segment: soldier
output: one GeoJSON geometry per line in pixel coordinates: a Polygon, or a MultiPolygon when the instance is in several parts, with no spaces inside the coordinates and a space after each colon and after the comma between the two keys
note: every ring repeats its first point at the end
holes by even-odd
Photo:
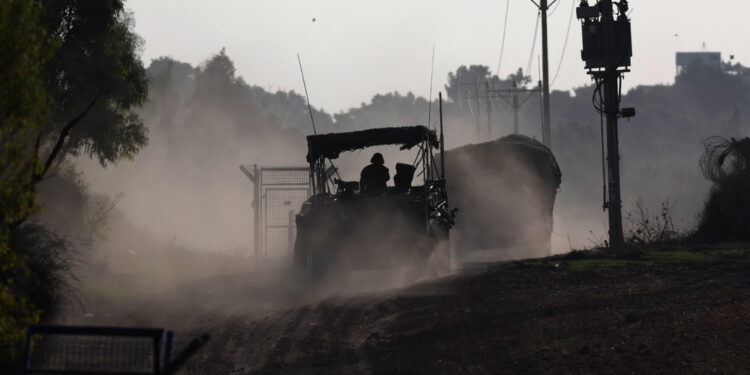
{"type": "Polygon", "coordinates": [[[381,153],[375,153],[371,159],[371,164],[362,169],[360,181],[360,188],[362,193],[375,195],[384,193],[386,190],[386,183],[390,178],[389,169],[384,166],[384,159],[381,153]]]}

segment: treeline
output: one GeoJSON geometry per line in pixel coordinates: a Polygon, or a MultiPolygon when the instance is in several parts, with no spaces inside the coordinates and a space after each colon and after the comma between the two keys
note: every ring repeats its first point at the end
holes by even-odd
{"type": "MultiPolygon", "coordinates": [[[[647,207],[658,207],[667,200],[684,230],[693,226],[710,184],[701,175],[697,162],[703,151],[702,140],[710,136],[740,137],[748,134],[748,124],[742,113],[750,103],[747,69],[738,64],[726,66],[721,70],[694,64],[683,70],[672,85],[639,86],[621,94],[622,107],[636,107],[637,117],[621,121],[620,131],[625,209],[633,209],[635,202],[643,201],[647,207]]],[[[249,136],[263,137],[264,132],[285,130],[288,137],[300,139],[311,132],[305,98],[294,92],[270,92],[247,83],[237,76],[230,58],[222,51],[197,68],[166,57],[153,61],[148,71],[153,90],[146,112],[163,116],[151,126],[166,127],[185,122],[175,118],[171,110],[177,103],[194,102],[199,113],[201,106],[220,105],[222,116],[227,116],[249,136]]],[[[557,212],[562,216],[572,217],[564,230],[571,233],[583,233],[578,242],[587,242],[587,233],[603,229],[601,209],[603,201],[601,123],[592,103],[594,87],[590,85],[567,91],[553,91],[551,96],[553,150],[562,168],[563,180],[557,212]]],[[[541,139],[541,116],[539,95],[533,92],[538,84],[520,70],[506,77],[498,77],[485,65],[460,66],[449,74],[442,89],[445,95],[444,111],[449,147],[496,138],[513,132],[513,112],[510,106],[509,88],[515,87],[532,91],[518,94],[523,105],[519,111],[520,133],[541,139]]],[[[376,95],[367,103],[335,114],[314,108],[314,115],[319,131],[346,131],[381,126],[427,123],[429,103],[424,97],[394,92],[376,95]]],[[[437,122],[437,104],[432,105],[432,126],[437,122]]],[[[190,111],[192,119],[202,114],[190,111]]]]}
{"type": "MultiPolygon", "coordinates": [[[[144,116],[152,119],[155,127],[171,127],[183,125],[186,119],[195,123],[195,117],[207,112],[214,116],[216,107],[220,108],[223,115],[239,129],[253,134],[282,129],[294,129],[303,134],[313,133],[305,97],[293,91],[268,92],[263,88],[246,83],[242,77],[238,76],[233,62],[223,49],[197,67],[168,57],[163,57],[153,60],[147,70],[151,88],[151,99],[143,109],[144,116]]],[[[345,129],[361,129],[378,126],[393,125],[426,121],[427,100],[408,93],[404,95],[395,92],[375,95],[371,102],[338,114],[331,114],[322,109],[313,108],[315,123],[319,132],[341,131],[345,129]]]]}
{"type": "MultiPolygon", "coordinates": [[[[312,129],[305,97],[293,91],[269,92],[262,88],[247,83],[243,77],[237,75],[234,63],[223,49],[196,67],[169,57],[163,57],[153,60],[147,70],[151,85],[150,100],[144,107],[143,116],[153,119],[153,126],[171,127],[218,105],[226,116],[230,116],[236,127],[250,131],[267,131],[271,129],[295,129],[304,134],[312,133],[312,129]],[[189,107],[189,114],[183,111],[189,107]]],[[[407,124],[426,124],[428,117],[429,101],[410,92],[404,94],[393,92],[374,95],[370,102],[338,113],[328,113],[323,109],[313,108],[313,116],[319,132],[356,130],[384,126],[397,126],[407,124]]],[[[469,123],[473,123],[474,110],[481,110],[484,117],[484,108],[473,108],[474,87],[465,86],[464,83],[477,83],[479,96],[484,94],[485,81],[489,83],[492,89],[509,89],[514,81],[521,87],[528,85],[531,81],[521,70],[503,79],[493,76],[487,67],[475,65],[468,67],[462,66],[454,73],[450,73],[445,87],[447,112],[463,118],[469,123]]],[[[433,114],[437,115],[437,101],[434,97],[433,114]]],[[[501,110],[499,105],[493,104],[493,111],[497,112],[501,110]]],[[[438,120],[435,115],[432,126],[438,120]]]]}

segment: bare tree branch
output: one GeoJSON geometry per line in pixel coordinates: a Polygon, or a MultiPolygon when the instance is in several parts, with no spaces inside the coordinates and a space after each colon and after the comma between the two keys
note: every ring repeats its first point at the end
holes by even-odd
{"type": "MultiPolygon", "coordinates": [[[[59,135],[52,150],[45,161],[44,168],[40,171],[33,171],[27,189],[34,189],[37,184],[42,181],[62,149],[72,129],[88,114],[100,97],[102,93],[97,93],[83,112],[66,123],[59,135]]],[[[36,165],[39,159],[39,152],[42,136],[41,131],[37,137],[35,145],[33,164],[34,170],[37,170],[36,165]]],[[[27,215],[9,224],[10,229],[18,228],[29,217],[27,215]]]]}
{"type": "Polygon", "coordinates": [[[42,180],[58,156],[68,137],[70,132],[90,111],[98,100],[101,94],[97,93],[83,112],[76,117],[72,119],[63,127],[53,148],[46,160],[43,169],[39,172],[35,173],[32,180],[32,184],[36,184],[42,180]]]}

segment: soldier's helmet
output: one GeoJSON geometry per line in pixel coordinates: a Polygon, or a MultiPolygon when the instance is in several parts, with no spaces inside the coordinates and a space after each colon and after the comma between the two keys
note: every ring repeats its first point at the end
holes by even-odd
{"type": "Polygon", "coordinates": [[[385,164],[384,159],[381,153],[375,153],[372,157],[370,161],[371,163],[381,165],[385,164]]]}

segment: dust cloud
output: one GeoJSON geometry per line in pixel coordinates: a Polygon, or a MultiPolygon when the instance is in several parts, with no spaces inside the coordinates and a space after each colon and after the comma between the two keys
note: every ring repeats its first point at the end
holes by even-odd
{"type": "MultiPolygon", "coordinates": [[[[235,76],[231,60],[222,52],[196,68],[167,58],[154,61],[148,71],[152,87],[149,101],[139,112],[149,130],[149,144],[134,159],[103,168],[95,161],[85,158],[76,159],[76,167],[82,174],[86,190],[95,195],[120,196],[115,207],[109,212],[104,236],[93,244],[77,274],[82,288],[77,303],[73,303],[65,319],[69,322],[146,324],[161,324],[176,316],[223,316],[235,314],[252,315],[302,303],[333,294],[354,294],[398,287],[419,280],[410,264],[387,271],[357,271],[347,276],[346,280],[334,280],[323,287],[312,282],[308,271],[293,269],[288,254],[269,254],[267,259],[256,260],[252,255],[253,233],[252,184],[239,169],[240,164],[257,164],[261,166],[305,166],[306,146],[305,136],[311,132],[304,102],[295,93],[268,93],[259,88],[247,85],[241,77],[235,76]]],[[[375,150],[350,154],[336,161],[343,179],[359,180],[359,171],[375,150]]],[[[390,165],[400,162],[412,163],[414,152],[383,149],[390,165]]],[[[319,131],[333,131],[324,114],[316,111],[319,131]]],[[[433,260],[443,262],[448,258],[441,252],[442,258],[433,260]]],[[[396,255],[400,249],[388,249],[396,255]]]]}
{"type": "MultiPolygon", "coordinates": [[[[301,135],[293,132],[289,135],[271,134],[260,137],[244,136],[216,110],[209,108],[197,119],[184,118],[191,123],[181,129],[167,130],[151,125],[149,146],[131,161],[125,161],[114,167],[103,169],[90,160],[81,161],[80,165],[92,190],[125,194],[118,207],[144,231],[210,251],[240,254],[247,252],[252,242],[252,184],[239,170],[239,164],[280,165],[303,165],[305,144],[301,135]]],[[[153,119],[146,118],[147,124],[153,124],[153,119]]]]}
{"type": "MultiPolygon", "coordinates": [[[[223,51],[196,67],[168,58],[154,60],[148,70],[151,86],[150,101],[138,112],[149,128],[149,145],[132,160],[103,168],[87,158],[76,161],[92,194],[123,195],[113,212],[106,236],[94,246],[91,265],[84,276],[88,300],[151,301],[173,295],[186,299],[166,304],[185,312],[192,308],[231,312],[273,308],[299,303],[331,293],[371,292],[419,281],[408,266],[385,273],[361,271],[332,283],[337,287],[326,291],[309,289],[309,275],[293,270],[287,254],[280,254],[275,261],[256,261],[252,256],[252,183],[237,169],[241,163],[268,166],[305,166],[306,136],[312,133],[305,98],[294,92],[271,92],[249,84],[235,73],[231,59],[223,51]]],[[[457,223],[478,222],[482,227],[458,229],[453,239],[454,259],[460,259],[466,250],[493,249],[493,260],[532,257],[601,245],[606,237],[606,215],[602,210],[600,122],[590,104],[593,86],[582,87],[569,92],[552,92],[553,152],[563,176],[559,188],[534,167],[523,167],[518,154],[489,152],[485,160],[461,157],[462,149],[490,147],[498,137],[512,133],[512,114],[499,104],[490,108],[491,132],[488,136],[485,115],[461,95],[459,83],[477,78],[450,76],[444,106],[449,190],[469,186],[473,201],[458,196],[450,203],[459,209],[457,223]]],[[[696,68],[678,77],[674,85],[639,87],[623,94],[623,106],[637,106],[639,116],[621,125],[622,180],[625,215],[638,200],[651,209],[668,199],[673,205],[674,222],[679,231],[693,228],[709,186],[697,167],[704,138],[710,135],[739,136],[748,134],[738,108],[746,108],[746,87],[729,76],[696,68]],[[717,95],[709,100],[699,94],[708,87],[717,95]]],[[[374,96],[371,102],[334,115],[315,108],[313,112],[319,133],[359,130],[372,127],[425,124],[429,107],[432,128],[437,128],[438,105],[410,94],[391,93],[374,96]]],[[[415,152],[385,147],[349,153],[334,161],[343,180],[356,181],[373,152],[382,152],[393,175],[396,162],[412,163],[415,152]]],[[[531,98],[519,113],[521,132],[537,143],[541,138],[538,98],[531,98]]],[[[511,78],[500,80],[486,71],[479,81],[489,80],[498,89],[511,84],[511,78]]]]}

